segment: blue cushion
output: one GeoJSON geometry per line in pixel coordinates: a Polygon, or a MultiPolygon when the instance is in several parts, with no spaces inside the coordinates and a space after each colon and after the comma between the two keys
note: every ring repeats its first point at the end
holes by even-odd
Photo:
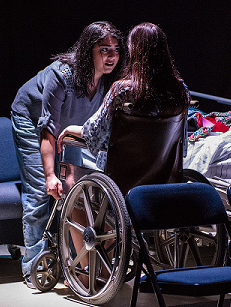
{"type": "Polygon", "coordinates": [[[16,180],[20,180],[20,175],[18,163],[17,161],[15,148],[12,133],[12,125],[10,119],[5,117],[0,117],[0,171],[0,182],[12,181],[16,180]]]}
{"type": "Polygon", "coordinates": [[[192,183],[159,184],[138,186],[130,190],[127,194],[125,198],[128,209],[131,216],[134,215],[137,225],[139,229],[165,229],[181,227],[198,226],[202,225],[223,223],[227,221],[227,217],[224,205],[217,191],[211,186],[208,184],[196,182],[192,183]]]}
{"type": "Polygon", "coordinates": [[[161,292],[167,294],[181,295],[194,296],[203,296],[218,295],[223,293],[227,293],[231,292],[231,267],[218,267],[202,268],[198,267],[191,270],[186,269],[178,270],[174,272],[165,272],[157,276],[157,280],[161,289],[161,292]]]}
{"type": "Polygon", "coordinates": [[[0,220],[5,220],[10,219],[21,218],[22,216],[22,207],[21,202],[20,191],[19,187],[20,183],[19,181],[16,181],[12,182],[6,182],[0,183],[0,220]]]}
{"type": "Polygon", "coordinates": [[[231,267],[214,267],[204,268],[196,267],[198,268],[194,268],[190,269],[190,268],[185,269],[185,268],[177,270],[158,271],[156,272],[157,274],[157,281],[159,282],[178,283],[182,283],[190,285],[211,284],[209,283],[231,282],[231,267]]]}

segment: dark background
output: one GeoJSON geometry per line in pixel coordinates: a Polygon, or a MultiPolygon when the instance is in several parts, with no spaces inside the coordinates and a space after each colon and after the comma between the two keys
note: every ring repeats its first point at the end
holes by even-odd
{"type": "MultiPolygon", "coordinates": [[[[167,35],[170,49],[175,60],[175,64],[190,90],[231,99],[231,1],[209,0],[167,0],[144,0],[140,1],[116,0],[111,1],[97,0],[93,1],[81,0],[70,1],[66,0],[8,1],[2,0],[0,7],[0,91],[1,95],[0,106],[0,116],[10,116],[10,107],[19,87],[50,63],[50,55],[65,51],[74,44],[85,26],[95,21],[102,20],[108,20],[115,24],[126,35],[131,27],[143,21],[148,21],[159,25],[167,35]]],[[[211,101],[205,102],[211,108],[211,101]]]]}

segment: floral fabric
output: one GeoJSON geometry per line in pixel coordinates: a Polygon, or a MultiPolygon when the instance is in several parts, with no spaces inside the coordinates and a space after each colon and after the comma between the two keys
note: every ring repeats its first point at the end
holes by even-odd
{"type": "Polygon", "coordinates": [[[204,113],[198,112],[194,113],[190,119],[194,118],[196,125],[198,128],[188,139],[190,142],[195,141],[202,137],[206,136],[210,134],[210,132],[227,132],[229,129],[231,125],[231,111],[230,111],[222,113],[223,112],[212,112],[206,115],[204,113]]]}

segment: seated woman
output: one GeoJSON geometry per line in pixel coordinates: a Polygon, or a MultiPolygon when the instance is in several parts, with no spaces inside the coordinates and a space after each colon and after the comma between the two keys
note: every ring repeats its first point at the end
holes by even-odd
{"type": "Polygon", "coordinates": [[[62,151],[62,139],[68,134],[80,137],[84,139],[88,147],[94,156],[98,156],[98,166],[103,170],[106,162],[106,155],[99,150],[107,150],[111,132],[113,114],[119,107],[126,113],[137,116],[149,116],[157,118],[164,118],[173,116],[179,114],[186,116],[190,98],[189,92],[187,88],[173,64],[172,58],[169,50],[165,33],[157,26],[151,23],[141,23],[133,28],[130,32],[128,38],[128,43],[129,57],[127,66],[124,73],[124,77],[114,83],[105,97],[103,103],[97,112],[82,126],[71,125],[63,130],[58,139],[58,151],[62,151]]]}
{"type": "MultiPolygon", "coordinates": [[[[84,139],[92,154],[96,156],[102,149],[107,151],[112,127],[112,121],[115,111],[119,108],[126,113],[135,116],[143,116],[157,118],[168,118],[179,114],[183,117],[186,117],[189,104],[189,92],[175,68],[168,48],[166,36],[162,30],[157,26],[151,23],[141,23],[133,28],[128,35],[128,43],[129,57],[127,66],[124,73],[124,77],[113,84],[105,97],[102,105],[96,113],[82,126],[78,126],[72,125],[63,130],[58,139],[58,151],[60,152],[62,148],[62,140],[68,133],[84,139]]],[[[82,246],[81,242],[82,238],[76,234],[72,233],[73,241],[78,255],[82,246]]],[[[72,216],[76,221],[80,221],[82,212],[76,209],[72,216]]],[[[87,257],[81,263],[81,268],[88,265],[87,257]]],[[[103,170],[106,158],[104,155],[101,165],[103,170]]]]}

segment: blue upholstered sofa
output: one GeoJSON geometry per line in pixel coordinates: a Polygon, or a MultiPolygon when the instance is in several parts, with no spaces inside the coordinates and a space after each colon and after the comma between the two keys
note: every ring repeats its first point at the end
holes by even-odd
{"type": "Polygon", "coordinates": [[[10,119],[5,117],[0,117],[0,244],[7,244],[13,258],[17,258],[19,254],[14,245],[18,245],[23,246],[22,220],[21,189],[21,185],[19,169],[17,161],[15,149],[12,134],[12,127],[10,119]],[[15,255],[15,250],[17,252],[15,255]]]}

